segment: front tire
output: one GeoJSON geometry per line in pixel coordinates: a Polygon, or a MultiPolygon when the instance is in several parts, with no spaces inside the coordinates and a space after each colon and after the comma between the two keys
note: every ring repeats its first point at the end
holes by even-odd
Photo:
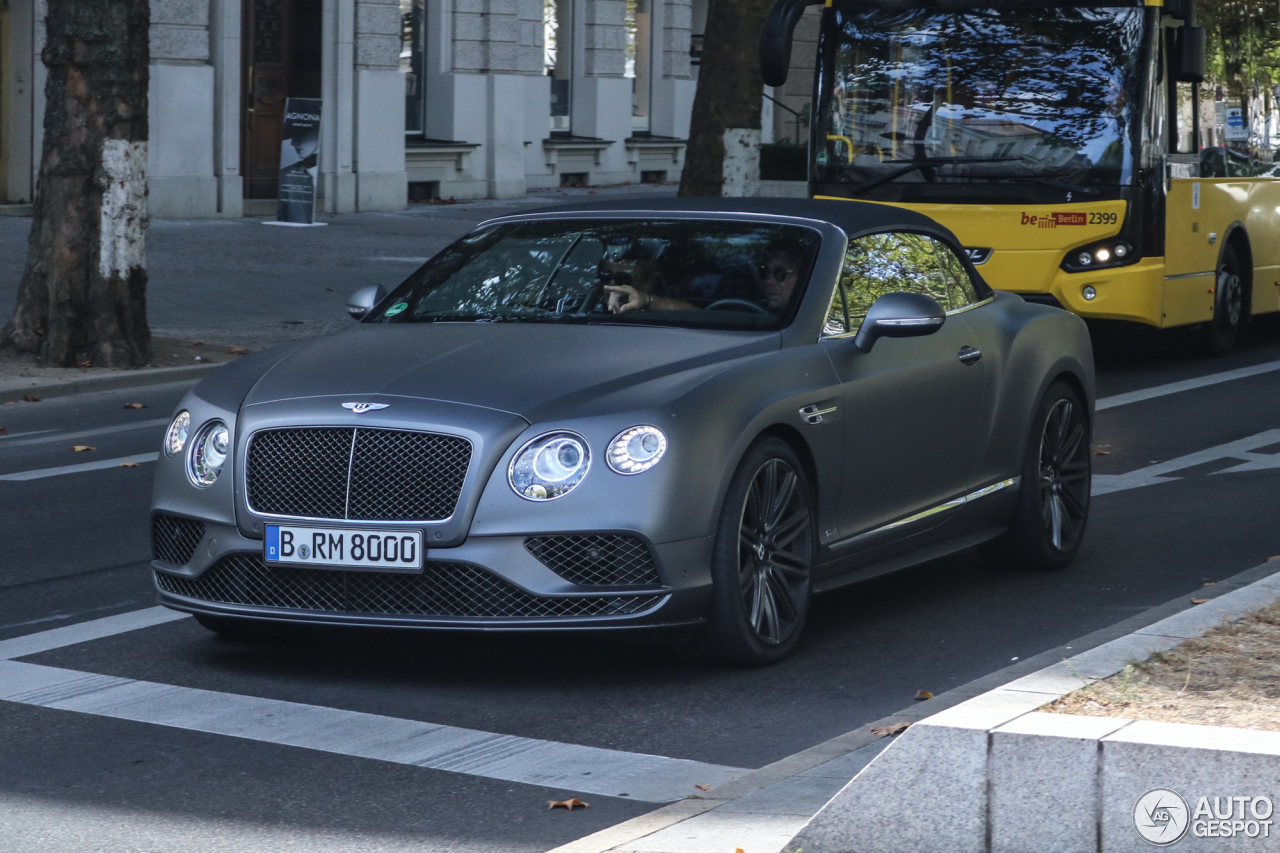
{"type": "Polygon", "coordinates": [[[1234,248],[1228,245],[1224,250],[1215,278],[1215,293],[1213,317],[1205,326],[1204,337],[1204,346],[1208,354],[1216,356],[1225,354],[1234,348],[1246,318],[1245,289],[1238,257],[1234,248]]]}
{"type": "Polygon", "coordinates": [[[1091,487],[1090,424],[1084,404],[1074,389],[1065,383],[1057,382],[1050,386],[1038,408],[1026,448],[1016,509],[1005,534],[982,547],[982,554],[999,566],[1026,571],[1049,571],[1064,568],[1074,558],[1082,543],[1089,512],[1091,487]]]}
{"type": "Polygon", "coordinates": [[[767,665],[783,659],[796,647],[808,613],[812,591],[812,568],[817,549],[813,490],[800,458],[786,442],[770,436],[756,443],[748,452],[731,480],[719,521],[712,559],[713,592],[710,621],[695,632],[682,651],[693,658],[749,666],[767,665]]]}

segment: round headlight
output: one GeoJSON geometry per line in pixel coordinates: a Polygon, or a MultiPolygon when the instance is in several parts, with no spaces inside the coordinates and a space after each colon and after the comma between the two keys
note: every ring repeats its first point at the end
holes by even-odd
{"type": "Polygon", "coordinates": [[[576,434],[567,432],[556,432],[540,436],[527,443],[517,452],[509,468],[509,482],[514,491],[523,498],[536,501],[553,500],[566,494],[585,478],[590,462],[590,451],[586,441],[576,434]]]}
{"type": "Polygon", "coordinates": [[[1114,254],[1116,258],[1121,259],[1127,256],[1129,249],[1126,243],[1118,243],[1114,248],[1114,254]]]}
{"type": "Polygon", "coordinates": [[[171,457],[182,452],[187,440],[191,422],[190,412],[183,410],[176,415],[167,429],[164,441],[164,448],[166,455],[171,457]]]}
{"type": "Polygon", "coordinates": [[[220,474],[229,452],[230,435],[226,425],[220,421],[212,421],[202,427],[193,443],[189,459],[188,474],[194,485],[205,487],[212,485],[220,474]]]}
{"type": "Polygon", "coordinates": [[[654,466],[663,456],[667,447],[666,437],[660,429],[652,426],[636,426],[622,432],[611,442],[606,458],[608,466],[617,473],[627,475],[640,473],[654,466]]]}
{"type": "Polygon", "coordinates": [[[1082,252],[1078,257],[1078,263],[1082,266],[1089,266],[1093,261],[1093,256],[1088,252],[1082,252]]]}
{"type": "Polygon", "coordinates": [[[1104,263],[1110,260],[1111,256],[1111,253],[1106,247],[1097,249],[1095,253],[1096,258],[1099,263],[1104,263]]]}

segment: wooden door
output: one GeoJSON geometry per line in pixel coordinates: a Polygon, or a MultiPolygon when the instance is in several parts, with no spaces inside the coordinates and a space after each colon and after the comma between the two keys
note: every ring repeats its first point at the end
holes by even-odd
{"type": "Polygon", "coordinates": [[[291,48],[290,44],[292,3],[288,0],[244,0],[242,19],[244,24],[242,85],[244,89],[244,112],[242,120],[242,164],[247,198],[267,199],[276,197],[284,106],[289,88],[291,48]]]}

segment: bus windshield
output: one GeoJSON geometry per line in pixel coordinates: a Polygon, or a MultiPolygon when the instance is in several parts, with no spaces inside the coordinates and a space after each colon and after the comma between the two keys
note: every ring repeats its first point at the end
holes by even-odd
{"type": "Polygon", "coordinates": [[[1042,8],[1017,9],[830,11],[824,31],[819,119],[811,176],[817,183],[841,185],[852,196],[889,184],[1040,183],[1097,194],[1095,187],[1131,184],[1133,139],[1142,100],[1143,9],[1135,8],[1042,8]]]}

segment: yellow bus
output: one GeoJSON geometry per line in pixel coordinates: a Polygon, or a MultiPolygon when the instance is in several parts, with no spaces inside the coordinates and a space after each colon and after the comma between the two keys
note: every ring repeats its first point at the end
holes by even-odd
{"type": "MultiPolygon", "coordinates": [[[[1271,149],[1280,142],[1280,117],[1270,88],[1251,84],[1239,96],[1205,85],[1205,29],[1196,26],[1194,0],[1101,0],[1080,3],[1019,0],[826,0],[822,14],[810,144],[810,195],[897,205],[922,212],[947,225],[967,247],[971,260],[991,285],[1092,318],[1132,321],[1156,327],[1199,326],[1207,349],[1219,353],[1230,349],[1247,317],[1280,309],[1280,164],[1272,164],[1271,149]]],[[[793,28],[810,0],[778,0],[761,35],[761,66],[766,85],[785,83],[793,28]]]]}

